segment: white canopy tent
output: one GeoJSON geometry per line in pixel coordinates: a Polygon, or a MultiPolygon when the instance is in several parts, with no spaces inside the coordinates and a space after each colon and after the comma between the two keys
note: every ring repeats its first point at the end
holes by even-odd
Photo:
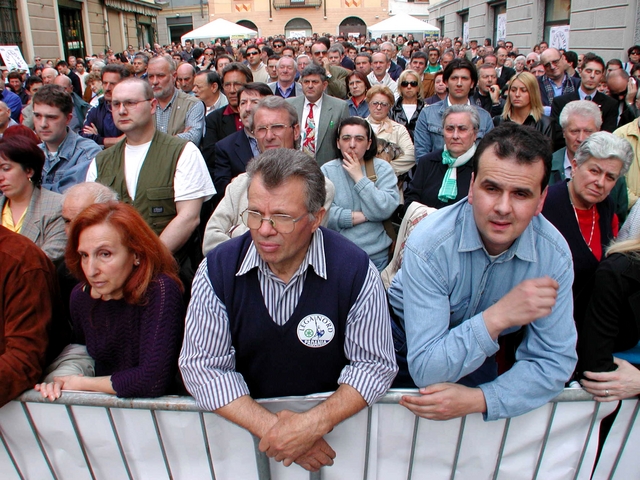
{"type": "Polygon", "coordinates": [[[376,36],[384,34],[405,34],[412,33],[435,34],[439,34],[440,32],[439,28],[433,26],[417,18],[404,13],[400,13],[378,23],[367,27],[369,32],[376,36]]]}
{"type": "Polygon", "coordinates": [[[222,18],[217,19],[186,34],[181,37],[181,41],[184,45],[185,40],[192,40],[197,41],[217,38],[236,37],[255,37],[259,34],[256,31],[226,20],[222,18]]]}

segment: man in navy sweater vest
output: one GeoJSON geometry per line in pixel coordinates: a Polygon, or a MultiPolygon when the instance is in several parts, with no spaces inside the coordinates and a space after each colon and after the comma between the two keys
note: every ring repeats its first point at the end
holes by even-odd
{"type": "Polygon", "coordinates": [[[376,401],[389,387],[397,371],[384,289],[376,269],[365,252],[338,234],[320,227],[325,211],[325,179],[315,160],[304,153],[291,149],[270,149],[252,160],[247,166],[250,183],[248,190],[248,207],[241,215],[250,232],[221,244],[210,252],[200,266],[194,280],[180,365],[185,384],[201,408],[212,410],[248,430],[260,439],[260,449],[286,466],[294,462],[311,471],[332,463],[336,453],[323,438],[336,425],[376,401]],[[318,393],[336,390],[326,401],[304,413],[295,413],[285,410],[274,415],[252,399],[318,393]]]}

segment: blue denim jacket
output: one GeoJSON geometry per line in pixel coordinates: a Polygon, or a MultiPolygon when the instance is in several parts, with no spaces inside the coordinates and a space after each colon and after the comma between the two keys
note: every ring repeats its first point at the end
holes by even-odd
{"type": "Polygon", "coordinates": [[[45,154],[45,161],[42,173],[42,187],[58,193],[62,193],[67,189],[74,185],[85,181],[86,174],[91,161],[103,149],[97,143],[92,140],[82,137],[67,127],[67,135],[59,147],[57,153],[54,157],[48,150],[44,142],[39,145],[45,154]]]}
{"type": "MultiPolygon", "coordinates": [[[[432,152],[444,149],[444,140],[442,122],[445,109],[450,106],[447,96],[444,100],[422,109],[418,118],[414,132],[415,154],[416,162],[425,155],[432,152]]],[[[480,119],[480,128],[477,134],[476,144],[479,143],[480,139],[494,127],[492,119],[489,113],[482,108],[476,106],[480,119]]]]}
{"type": "MultiPolygon", "coordinates": [[[[514,417],[539,407],[560,393],[573,372],[577,361],[576,348],[577,335],[573,317],[572,285],[573,281],[572,257],[567,243],[557,230],[541,215],[534,217],[523,233],[507,251],[492,261],[485,250],[474,220],[472,207],[466,199],[432,214],[418,224],[407,241],[402,265],[389,290],[390,303],[406,327],[409,369],[413,379],[419,387],[441,382],[455,382],[481,368],[499,349],[498,343],[489,336],[482,313],[524,280],[546,276],[556,279],[560,286],[556,303],[550,315],[536,320],[524,328],[524,337],[517,351],[517,361],[511,369],[493,380],[481,385],[487,405],[485,420],[514,417]]],[[[515,331],[517,327],[502,332],[507,333],[515,331]]]]}

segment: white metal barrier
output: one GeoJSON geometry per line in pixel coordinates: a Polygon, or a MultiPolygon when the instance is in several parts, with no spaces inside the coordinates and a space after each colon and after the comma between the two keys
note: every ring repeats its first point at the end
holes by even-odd
{"type": "MultiPolygon", "coordinates": [[[[326,438],[338,454],[334,464],[312,475],[296,465],[286,468],[258,452],[256,440],[246,431],[210,412],[200,412],[191,397],[169,397],[126,400],[103,394],[65,392],[56,403],[43,402],[38,392],[31,391],[0,409],[0,476],[1,480],[94,479],[280,480],[317,479],[331,480],[460,479],[480,480],[557,479],[588,480],[592,473],[597,449],[600,420],[615,410],[617,402],[597,404],[581,389],[567,389],[554,401],[528,414],[508,420],[484,422],[479,414],[444,422],[430,421],[416,417],[398,403],[401,395],[412,391],[390,391],[380,402],[337,426],[326,438]]],[[[626,400],[623,404],[605,444],[593,478],[627,480],[640,478],[640,456],[636,452],[640,439],[638,420],[639,400],[626,400]]],[[[274,412],[284,408],[302,412],[323,400],[326,394],[311,397],[275,399],[261,402],[274,412]]]]}

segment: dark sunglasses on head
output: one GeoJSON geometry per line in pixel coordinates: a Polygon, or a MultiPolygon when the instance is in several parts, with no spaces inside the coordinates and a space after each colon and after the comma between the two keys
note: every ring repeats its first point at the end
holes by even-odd
{"type": "Polygon", "coordinates": [[[418,82],[416,81],[402,81],[400,85],[402,86],[400,87],[405,87],[405,88],[409,86],[416,87],[418,86],[418,82]]]}

